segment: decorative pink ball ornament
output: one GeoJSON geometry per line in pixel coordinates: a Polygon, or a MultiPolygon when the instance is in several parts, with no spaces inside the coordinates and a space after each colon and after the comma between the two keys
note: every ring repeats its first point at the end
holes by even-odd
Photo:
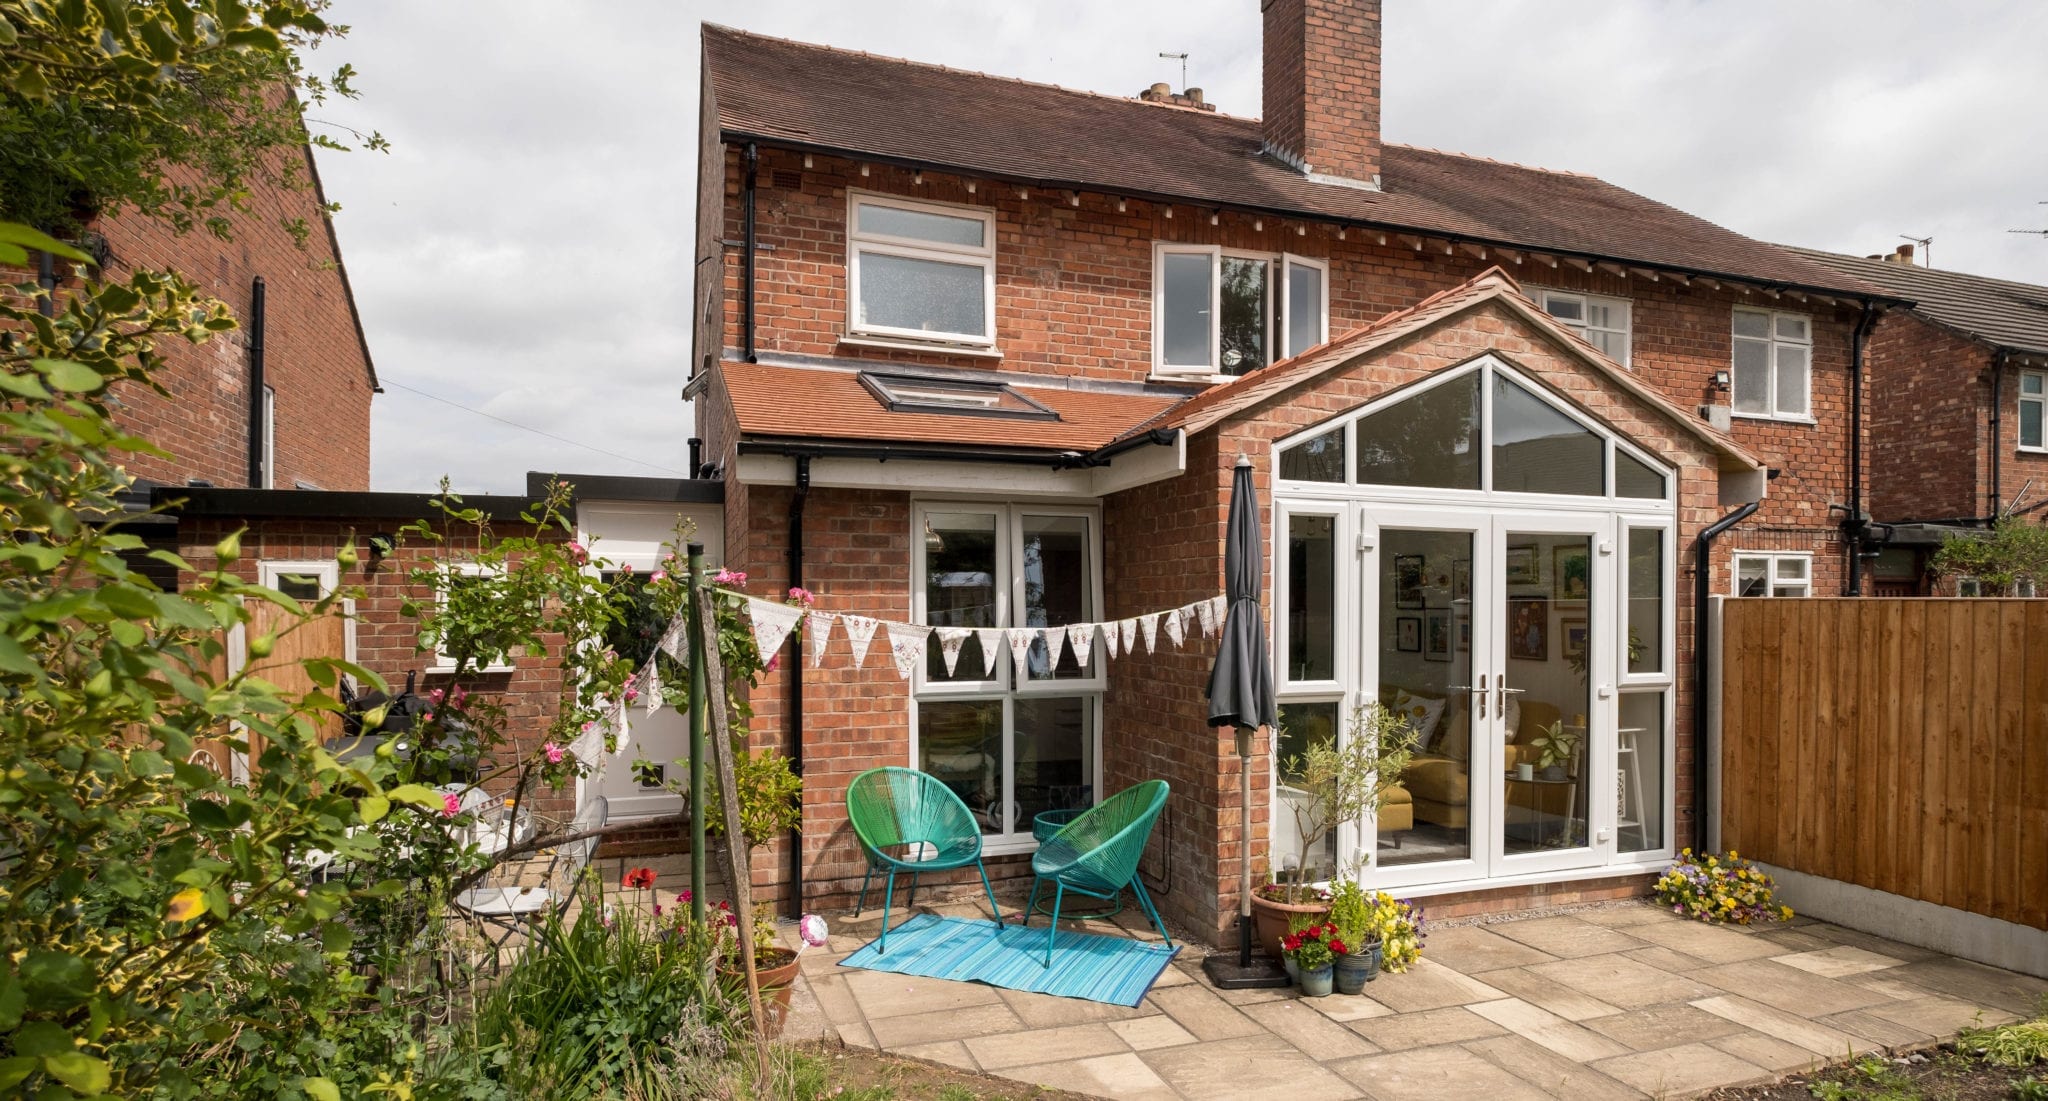
{"type": "Polygon", "coordinates": [[[821,916],[814,914],[804,914],[798,922],[798,930],[800,938],[806,947],[824,947],[828,941],[828,930],[826,922],[821,916]]]}

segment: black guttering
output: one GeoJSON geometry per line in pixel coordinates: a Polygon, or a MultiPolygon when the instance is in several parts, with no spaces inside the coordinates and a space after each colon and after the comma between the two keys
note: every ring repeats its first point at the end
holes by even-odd
{"type": "Polygon", "coordinates": [[[2004,507],[2002,488],[2003,421],[2002,412],[2004,399],[2003,386],[2012,351],[2001,348],[1995,354],[1992,367],[1989,426],[1990,435],[1989,489],[1986,514],[1988,523],[1995,523],[2004,507]]]}
{"type": "Polygon", "coordinates": [[[1176,429],[1153,429],[1090,451],[984,447],[935,444],[854,443],[845,441],[792,438],[746,439],[737,445],[740,454],[761,454],[806,458],[842,458],[882,461],[980,462],[1049,467],[1060,470],[1105,466],[1119,454],[1147,445],[1170,446],[1179,435],[1176,429]]]}
{"type": "Polygon", "coordinates": [[[1706,735],[1708,720],[1708,695],[1711,685],[1712,662],[1708,658],[1710,639],[1709,605],[1712,591],[1712,544],[1717,537],[1757,512],[1762,503],[1760,499],[1746,503],[1701,531],[1696,539],[1695,570],[1694,646],[1693,653],[1694,682],[1693,703],[1694,783],[1693,788],[1694,850],[1703,853],[1707,844],[1708,798],[1706,735]]]}
{"type": "MultiPolygon", "coordinates": [[[[239,489],[168,486],[152,490],[151,505],[183,518],[280,518],[350,520],[357,519],[412,519],[437,517],[440,513],[432,503],[440,494],[378,492],[239,489]]],[[[489,520],[518,521],[522,514],[540,503],[535,498],[516,495],[463,495],[462,507],[479,509],[489,520]]]]}
{"type": "Polygon", "coordinates": [[[249,382],[247,480],[251,488],[264,488],[267,473],[274,478],[274,472],[266,471],[264,461],[266,438],[265,412],[267,383],[265,356],[266,301],[267,297],[265,279],[259,275],[252,279],[248,340],[249,382]]]}
{"type": "Polygon", "coordinates": [[[1869,336],[1883,312],[1879,304],[1866,300],[1852,335],[1848,514],[1841,524],[1848,557],[1844,595],[1861,596],[1862,551],[1870,533],[1870,518],[1863,504],[1862,445],[1866,352],[1869,336]]]}
{"type": "MultiPolygon", "coordinates": [[[[810,456],[797,456],[795,461],[794,488],[789,505],[787,558],[790,588],[803,587],[805,546],[804,530],[805,508],[811,484],[810,456]]],[[[800,783],[804,774],[804,656],[800,636],[792,634],[786,644],[792,648],[791,660],[788,664],[789,719],[787,724],[789,744],[787,755],[793,773],[800,783]]],[[[804,852],[802,823],[800,818],[790,829],[791,866],[790,871],[791,894],[799,914],[803,910],[804,852]]]]}
{"type": "MultiPolygon", "coordinates": [[[[1586,261],[1612,263],[1739,283],[1772,291],[1792,291],[1839,299],[1882,302],[1890,305],[1911,306],[1914,300],[1845,289],[1763,279],[1756,276],[1518,241],[1451,233],[1437,229],[1413,227],[1394,222],[1348,219],[1321,212],[1288,207],[1232,203],[1206,197],[1168,194],[1127,187],[1109,187],[1099,183],[1018,176],[934,160],[908,158],[722,128],[721,140],[728,143],[744,142],[750,150],[760,146],[831,156],[918,171],[940,171],[1029,188],[1082,191],[1200,209],[1240,211],[1257,215],[1305,220],[1520,252],[1535,252],[1586,261]]],[[[1778,246],[1757,242],[1770,249],[1778,246]]]]}
{"type": "Polygon", "coordinates": [[[550,481],[559,480],[570,485],[572,498],[581,501],[597,500],[681,504],[718,504],[724,501],[724,484],[719,480],[688,478],[663,478],[621,475],[594,475],[563,472],[529,471],[526,478],[526,493],[533,498],[545,498],[550,481]]]}

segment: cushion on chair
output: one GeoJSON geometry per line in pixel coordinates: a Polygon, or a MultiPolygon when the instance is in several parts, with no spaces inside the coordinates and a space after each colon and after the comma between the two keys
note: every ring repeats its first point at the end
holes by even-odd
{"type": "Polygon", "coordinates": [[[470,889],[460,893],[454,900],[457,906],[473,914],[488,917],[517,916],[539,913],[548,908],[553,900],[553,893],[548,887],[491,887],[470,889]]]}
{"type": "Polygon", "coordinates": [[[1443,757],[1427,756],[1413,759],[1402,777],[1402,785],[1411,802],[1417,799],[1452,805],[1466,805],[1469,800],[1469,784],[1466,763],[1443,757]]]}

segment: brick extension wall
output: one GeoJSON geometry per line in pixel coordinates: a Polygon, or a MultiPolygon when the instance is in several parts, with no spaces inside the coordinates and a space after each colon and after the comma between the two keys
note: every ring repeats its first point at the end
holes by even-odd
{"type": "Polygon", "coordinates": [[[1976,516],[1988,512],[1987,399],[1991,353],[1982,345],[1906,312],[1888,312],[1874,329],[1866,356],[1870,375],[1871,477],[1870,511],[1878,521],[1976,516]]]}

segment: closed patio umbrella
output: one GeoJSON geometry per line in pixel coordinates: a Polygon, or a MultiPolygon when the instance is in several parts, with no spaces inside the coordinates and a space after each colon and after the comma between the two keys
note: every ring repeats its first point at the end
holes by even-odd
{"type": "Polygon", "coordinates": [[[1223,954],[1210,955],[1204,966],[1213,984],[1228,989],[1287,985],[1288,979],[1277,962],[1263,957],[1255,964],[1251,955],[1251,867],[1249,817],[1249,769],[1254,733],[1261,727],[1271,727],[1277,720],[1273,681],[1260,604],[1263,560],[1259,502],[1250,460],[1240,454],[1236,465],[1225,537],[1226,618],[1209,686],[1209,725],[1235,727],[1240,758],[1241,812],[1240,951],[1235,959],[1223,954]]]}

